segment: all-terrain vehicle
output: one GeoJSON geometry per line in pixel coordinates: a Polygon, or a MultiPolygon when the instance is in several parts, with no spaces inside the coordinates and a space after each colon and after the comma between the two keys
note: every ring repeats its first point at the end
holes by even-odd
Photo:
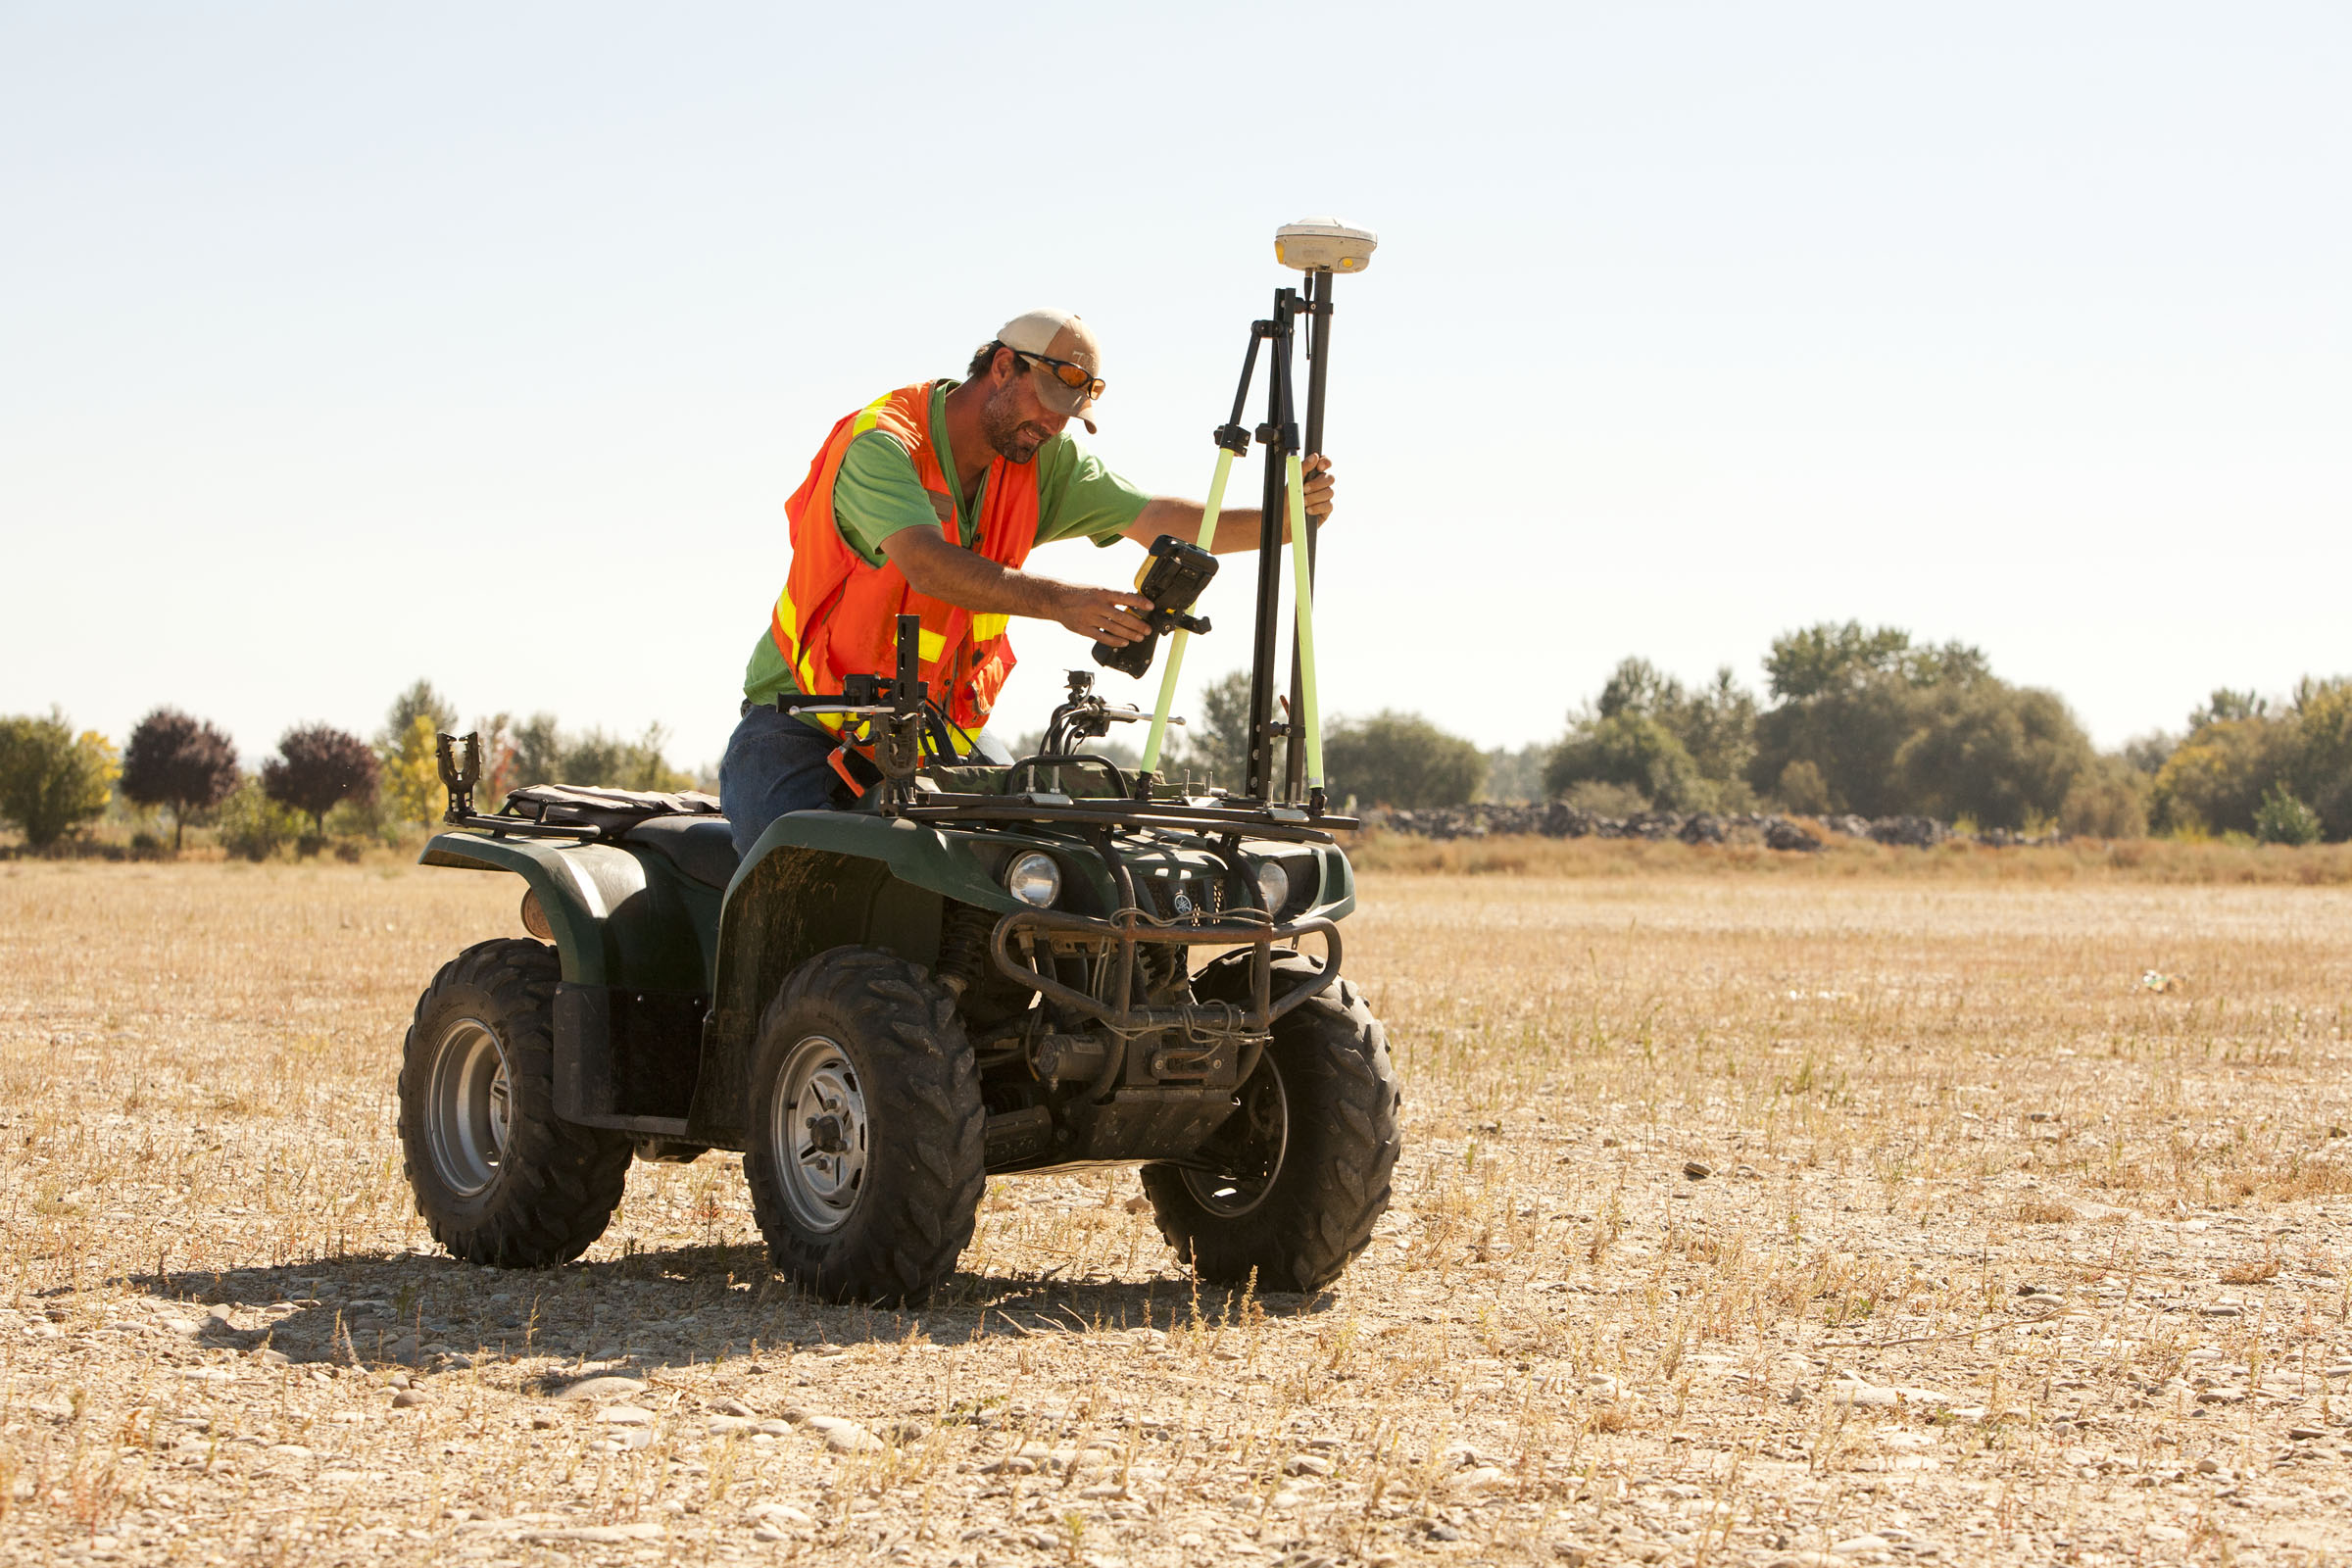
{"type": "MultiPolygon", "coordinates": [[[[989,1175],[1137,1164],[1163,1236],[1204,1279],[1299,1292],[1325,1285],[1369,1242],[1399,1152],[1397,1081],[1382,1027],[1342,973],[1339,920],[1354,908],[1354,879],[1325,805],[1313,711],[1309,577],[1301,572],[1292,721],[1277,718],[1272,689],[1284,510],[1306,553],[1288,368],[1293,317],[1311,320],[1310,441],[1319,423],[1331,272],[1313,267],[1304,297],[1285,288],[1250,342],[1273,345],[1273,413],[1256,434],[1269,448],[1246,788],[1236,793],[1187,789],[1154,772],[1186,630],[1207,628],[1183,612],[1213,564],[1189,547],[1156,550],[1158,625],[1176,633],[1143,771],[1134,775],[1084,746],[1144,712],[1111,705],[1076,672],[1040,754],[1002,767],[957,757],[916,669],[916,620],[902,617],[895,674],[850,678],[845,692],[785,700],[863,737],[875,779],[853,808],[786,813],[741,858],[709,797],[556,787],[517,789],[495,813],[475,810],[479,738],[441,738],[450,828],[430,841],[422,863],[517,873],[528,939],[477,943],[447,963],[418,1001],[400,1074],[400,1126],[410,1182],[434,1237],[458,1257],[502,1266],[549,1266],[579,1256],[607,1227],[633,1159],[687,1160],[714,1148],[740,1151],[760,1227],[778,1269],[823,1298],[919,1302],[956,1266],[989,1175]],[[1276,742],[1292,751],[1278,786],[1276,742]]],[[[1213,530],[1250,370],[1220,448],[1205,537],[1213,530]]],[[[1295,254],[1329,256],[1313,235],[1295,254]]]]}

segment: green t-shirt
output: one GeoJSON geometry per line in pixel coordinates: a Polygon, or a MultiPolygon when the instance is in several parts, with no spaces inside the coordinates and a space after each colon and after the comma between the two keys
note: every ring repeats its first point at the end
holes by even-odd
{"type": "MultiPolygon", "coordinates": [[[[846,544],[871,565],[884,562],[883,542],[908,527],[939,528],[944,521],[906,449],[882,430],[870,430],[852,441],[835,480],[833,503],[836,526],[846,544]]],[[[1035,543],[1092,537],[1100,547],[1113,543],[1141,513],[1150,498],[1063,433],[1043,443],[1033,459],[1038,480],[1039,517],[1035,543]]],[[[770,633],[763,630],[747,664],[744,689],[746,699],[761,705],[800,690],[770,633]]],[[[943,380],[934,386],[929,411],[930,426],[944,474],[956,470],[944,426],[944,399],[956,382],[943,380]]],[[[975,493],[958,504],[959,538],[967,548],[974,545],[987,477],[975,493]]]]}

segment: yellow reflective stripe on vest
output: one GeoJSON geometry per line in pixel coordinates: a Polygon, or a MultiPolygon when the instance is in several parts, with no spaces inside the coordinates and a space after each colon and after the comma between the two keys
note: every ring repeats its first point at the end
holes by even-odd
{"type": "Polygon", "coordinates": [[[1003,614],[975,614],[970,619],[971,633],[974,643],[985,644],[1004,634],[1010,617],[1003,614]]]}
{"type": "Polygon", "coordinates": [[[942,658],[946,650],[946,641],[944,635],[923,627],[918,634],[918,653],[921,662],[934,664],[942,658]]]}
{"type": "Polygon", "coordinates": [[[791,598],[788,588],[780,593],[774,611],[774,621],[787,638],[798,644],[797,608],[791,598]]]}

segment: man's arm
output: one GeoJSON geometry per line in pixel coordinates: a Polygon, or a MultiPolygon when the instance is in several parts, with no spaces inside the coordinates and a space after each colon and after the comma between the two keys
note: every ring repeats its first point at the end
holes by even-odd
{"type": "MultiPolygon", "coordinates": [[[[923,528],[909,528],[888,535],[881,549],[917,591],[975,612],[1014,615],[1056,621],[1072,631],[1115,648],[1149,636],[1152,628],[1135,611],[1150,606],[1135,591],[1074,585],[1008,567],[948,541],[942,534],[923,528]]],[[[1195,508],[1194,525],[1197,532],[1200,510],[1195,508]]]]}
{"type": "MultiPolygon", "coordinates": [[[[1126,537],[1148,546],[1161,534],[1171,534],[1188,543],[1198,542],[1204,508],[1201,503],[1169,497],[1154,497],[1124,532],[1126,537]]],[[[1261,508],[1227,508],[1221,510],[1215,537],[1210,546],[1213,554],[1224,554],[1256,550],[1260,541],[1261,508]]],[[[1316,454],[1305,459],[1304,510],[1319,521],[1326,521],[1333,507],[1335,488],[1333,471],[1329,458],[1316,454]]],[[[1281,535],[1287,544],[1289,534],[1287,519],[1281,535]]]]}

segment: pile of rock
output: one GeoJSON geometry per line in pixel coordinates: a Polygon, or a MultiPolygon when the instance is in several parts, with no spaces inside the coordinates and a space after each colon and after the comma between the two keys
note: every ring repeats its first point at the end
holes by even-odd
{"type": "MultiPolygon", "coordinates": [[[[1605,816],[1557,801],[1540,804],[1481,803],[1463,807],[1418,809],[1369,809],[1362,813],[1367,826],[1438,840],[1525,835],[1563,838],[1636,839],[1722,844],[1760,844],[1771,849],[1802,853],[1821,850],[1837,836],[1901,847],[1930,848],[1956,837],[1948,825],[1927,816],[1903,815],[1868,819],[1850,814],[1815,819],[1773,813],[1643,812],[1622,817],[1605,816]]],[[[2003,847],[2061,842],[2063,834],[2034,837],[1997,829],[1961,837],[1983,846],[2003,847]]]]}

